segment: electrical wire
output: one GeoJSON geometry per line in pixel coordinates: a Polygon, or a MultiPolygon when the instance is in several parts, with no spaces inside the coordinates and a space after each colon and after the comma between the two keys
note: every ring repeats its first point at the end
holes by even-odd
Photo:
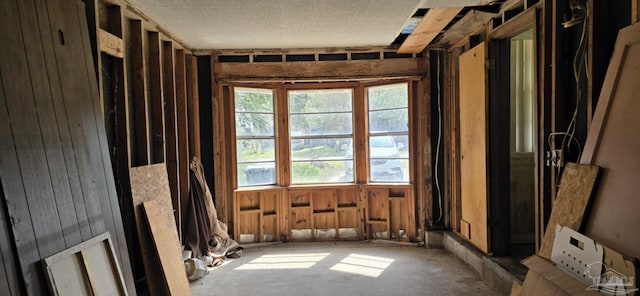
{"type": "Polygon", "coordinates": [[[438,53],[437,58],[437,69],[436,73],[437,87],[437,96],[438,122],[438,136],[436,148],[435,161],[434,171],[436,190],[437,188],[438,194],[439,216],[435,223],[440,222],[443,216],[443,203],[441,191],[439,183],[439,172],[438,167],[439,161],[440,147],[442,132],[442,119],[440,102],[441,98],[440,67],[440,53],[438,53]]]}
{"type": "MultiPolygon", "coordinates": [[[[580,84],[580,79],[584,69],[586,79],[589,79],[587,49],[587,36],[588,16],[589,14],[588,7],[583,7],[578,4],[571,8],[575,11],[580,11],[584,14],[581,31],[580,41],[575,53],[572,61],[573,71],[576,89],[576,105],[570,122],[565,132],[550,133],[548,141],[551,148],[551,138],[557,135],[564,135],[560,149],[564,151],[565,147],[570,152],[571,141],[575,141],[578,147],[578,155],[577,160],[581,159],[582,150],[578,140],[574,138],[577,124],[577,117],[582,97],[582,90],[580,84]]],[[[558,170],[556,177],[556,187],[558,185],[560,174],[558,170]]]]}

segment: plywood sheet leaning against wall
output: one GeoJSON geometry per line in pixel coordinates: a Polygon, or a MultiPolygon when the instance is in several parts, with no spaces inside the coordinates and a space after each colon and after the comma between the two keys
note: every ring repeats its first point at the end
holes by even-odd
{"type": "Polygon", "coordinates": [[[179,242],[172,208],[170,203],[162,202],[159,200],[152,200],[143,202],[143,207],[153,242],[156,249],[154,253],[159,261],[162,272],[163,278],[156,278],[148,279],[148,281],[163,281],[167,286],[169,291],[169,295],[190,295],[190,288],[187,280],[185,268],[181,258],[181,248],[179,242]]]}
{"type": "Polygon", "coordinates": [[[461,225],[468,225],[468,231],[460,231],[475,245],[485,252],[489,253],[489,241],[487,219],[488,204],[487,199],[487,132],[486,73],[485,67],[486,51],[486,44],[483,42],[460,56],[460,125],[461,211],[461,225]]]}
{"type": "Polygon", "coordinates": [[[579,232],[583,217],[587,209],[599,171],[599,167],[588,165],[582,165],[571,163],[567,163],[562,176],[559,190],[553,205],[549,220],[540,248],[538,255],[546,259],[550,259],[555,233],[556,225],[566,226],[579,232]]]}
{"type": "Polygon", "coordinates": [[[132,199],[136,222],[136,228],[138,235],[141,252],[143,255],[143,262],[148,286],[151,295],[164,295],[169,292],[168,287],[165,282],[157,280],[164,277],[160,268],[160,262],[155,254],[157,253],[145,219],[145,215],[142,206],[143,202],[155,200],[162,206],[172,210],[172,203],[168,180],[167,169],[164,163],[131,168],[129,169],[132,193],[132,199]]]}
{"type": "Polygon", "coordinates": [[[580,161],[584,164],[596,164],[604,169],[594,196],[589,217],[586,222],[584,231],[586,235],[607,246],[628,256],[640,258],[640,233],[637,228],[640,223],[640,199],[638,195],[640,188],[637,175],[640,170],[640,157],[637,150],[640,145],[640,135],[637,130],[640,125],[640,105],[638,98],[640,87],[638,80],[640,73],[640,22],[620,30],[589,131],[585,145],[584,153],[580,161]]]}

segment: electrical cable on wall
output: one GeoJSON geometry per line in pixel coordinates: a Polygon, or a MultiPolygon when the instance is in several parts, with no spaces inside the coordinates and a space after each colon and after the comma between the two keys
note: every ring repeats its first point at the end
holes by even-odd
{"type": "Polygon", "coordinates": [[[443,216],[443,203],[441,191],[439,183],[439,168],[438,170],[440,148],[442,129],[441,107],[440,104],[441,97],[440,68],[440,53],[438,53],[437,58],[437,69],[436,73],[437,87],[437,94],[436,101],[437,99],[438,119],[438,135],[436,148],[435,161],[434,171],[435,183],[438,194],[439,215],[437,220],[434,222],[440,222],[443,216]]]}
{"type": "MultiPolygon", "coordinates": [[[[572,62],[576,91],[576,105],[570,122],[565,132],[560,132],[550,133],[548,141],[551,148],[551,139],[556,136],[562,135],[563,137],[560,150],[564,151],[565,149],[570,150],[571,142],[574,140],[578,147],[578,151],[577,162],[581,158],[582,150],[579,141],[575,138],[575,134],[577,123],[577,117],[582,96],[582,91],[580,85],[581,75],[584,71],[585,78],[589,79],[587,49],[587,37],[588,17],[589,11],[587,5],[583,6],[576,2],[570,2],[570,6],[572,13],[572,18],[563,23],[564,28],[569,28],[579,24],[581,20],[582,25],[579,44],[574,55],[572,62]],[[576,13],[582,12],[581,16],[576,13]]],[[[556,186],[559,186],[560,170],[556,176],[556,186]]]]}

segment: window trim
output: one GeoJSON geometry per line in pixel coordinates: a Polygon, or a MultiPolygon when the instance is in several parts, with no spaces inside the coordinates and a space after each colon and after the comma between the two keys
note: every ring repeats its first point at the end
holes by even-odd
{"type": "Polygon", "coordinates": [[[375,81],[361,82],[306,82],[277,85],[273,83],[248,82],[228,84],[230,101],[229,111],[230,127],[229,139],[231,143],[231,158],[232,190],[249,190],[268,187],[343,186],[365,184],[378,186],[415,185],[417,181],[414,167],[423,157],[418,156],[413,146],[419,127],[414,126],[415,106],[417,106],[414,101],[420,99],[415,97],[415,89],[421,88],[422,83],[416,79],[410,77],[399,79],[380,79],[375,81]],[[288,91],[295,90],[345,89],[346,88],[352,89],[353,150],[354,180],[350,182],[322,183],[307,183],[291,184],[291,153],[289,129],[288,91]],[[409,128],[407,133],[408,141],[408,160],[409,164],[408,181],[396,182],[373,182],[369,180],[369,152],[368,107],[367,88],[385,85],[402,84],[407,83],[409,128]],[[270,89],[274,94],[274,127],[276,175],[276,184],[269,185],[238,186],[235,122],[235,88],[270,89]]]}

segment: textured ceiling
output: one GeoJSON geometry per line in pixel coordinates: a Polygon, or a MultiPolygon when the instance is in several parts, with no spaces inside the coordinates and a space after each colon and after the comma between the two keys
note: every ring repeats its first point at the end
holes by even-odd
{"type": "Polygon", "coordinates": [[[343,47],[388,46],[400,32],[407,21],[418,8],[428,1],[412,0],[208,0],[128,0],[138,8],[193,49],[253,49],[276,48],[320,48],[343,47]]]}

